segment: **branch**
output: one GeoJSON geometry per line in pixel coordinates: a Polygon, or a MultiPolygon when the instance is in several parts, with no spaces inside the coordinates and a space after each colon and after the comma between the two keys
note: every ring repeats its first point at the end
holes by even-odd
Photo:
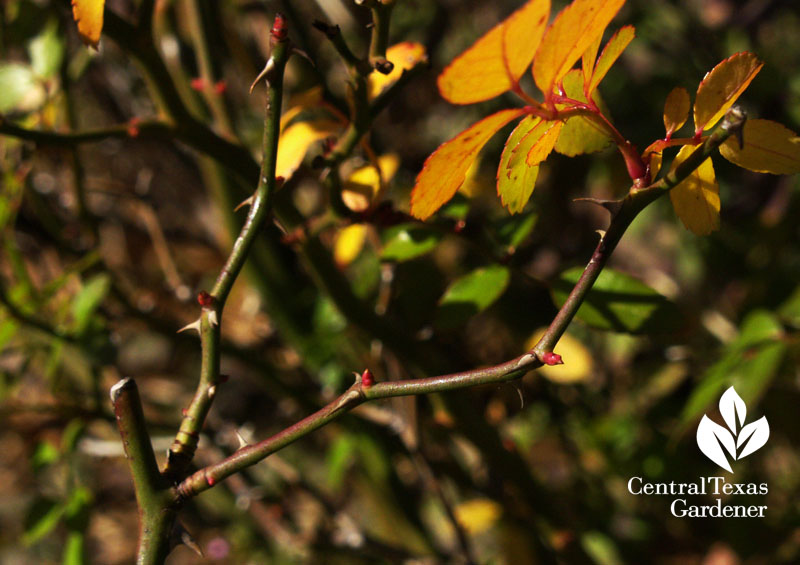
{"type": "Polygon", "coordinates": [[[729,111],[720,127],[680,165],[661,180],[645,188],[632,188],[612,218],[608,231],[601,239],[582,275],[543,336],[532,350],[511,360],[494,366],[467,371],[425,378],[387,382],[368,385],[359,378],[346,392],[320,410],[269,438],[250,446],[246,446],[220,462],[200,470],[187,478],[176,487],[174,503],[178,506],[190,498],[210,488],[227,477],[257,463],[270,455],[367,401],[384,398],[442,392],[517,379],[530,370],[555,361],[549,356],[560,337],[565,331],[627,228],[638,214],[649,204],[685,179],[729,137],[741,131],[744,124],[744,114],[735,106],[729,111]]]}
{"type": "Polygon", "coordinates": [[[167,507],[166,503],[173,494],[168,484],[160,474],[145,423],[140,397],[134,380],[126,378],[114,385],[110,393],[120,435],[123,441],[126,456],[133,478],[138,505],[141,512],[139,539],[139,564],[162,563],[171,549],[169,536],[175,517],[175,511],[167,507]]]}
{"type": "Polygon", "coordinates": [[[276,23],[271,36],[272,51],[267,67],[271,69],[267,77],[268,87],[262,147],[263,159],[258,183],[247,218],[227,260],[218,277],[210,294],[203,293],[197,298],[203,306],[199,322],[202,351],[201,375],[195,395],[186,411],[175,439],[170,449],[164,474],[178,481],[191,460],[197,447],[200,431],[210,408],[220,380],[220,325],[225,304],[231,289],[243,266],[255,239],[264,227],[277,185],[275,176],[283,89],[283,72],[290,53],[288,43],[284,35],[278,38],[278,21],[283,22],[282,16],[276,16],[276,23]]]}

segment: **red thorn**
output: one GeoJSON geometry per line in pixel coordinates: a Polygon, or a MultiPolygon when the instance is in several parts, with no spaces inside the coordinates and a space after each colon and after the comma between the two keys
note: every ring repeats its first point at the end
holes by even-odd
{"type": "Polygon", "coordinates": [[[210,294],[204,290],[198,293],[197,298],[198,303],[203,307],[209,307],[213,305],[214,301],[214,297],[210,294]]]}
{"type": "Polygon", "coordinates": [[[283,41],[287,38],[288,34],[288,29],[285,17],[280,13],[276,13],[274,21],[273,26],[270,33],[272,39],[276,41],[283,41]]]}
{"type": "Polygon", "coordinates": [[[541,359],[544,364],[552,366],[557,365],[564,364],[561,356],[552,352],[547,352],[542,355],[541,359]]]}
{"type": "Polygon", "coordinates": [[[220,95],[226,92],[227,88],[225,81],[221,80],[214,84],[214,90],[216,94],[220,95]]]}
{"type": "Polygon", "coordinates": [[[371,387],[374,383],[374,379],[373,375],[369,369],[365,369],[361,376],[361,381],[362,385],[366,388],[371,387]]]}
{"type": "Polygon", "coordinates": [[[210,477],[206,476],[206,480],[209,487],[213,487],[216,482],[216,480],[212,477],[210,477]]]}
{"type": "Polygon", "coordinates": [[[141,121],[138,117],[134,117],[129,120],[127,132],[130,137],[137,137],[140,132],[138,125],[141,121]]]}
{"type": "Polygon", "coordinates": [[[204,79],[200,77],[196,77],[191,80],[190,84],[192,89],[199,92],[203,90],[205,83],[204,79]]]}

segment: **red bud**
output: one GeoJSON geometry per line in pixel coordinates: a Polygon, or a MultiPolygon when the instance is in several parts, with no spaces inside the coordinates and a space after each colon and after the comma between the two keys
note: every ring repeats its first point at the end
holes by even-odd
{"type": "Polygon", "coordinates": [[[371,387],[374,383],[374,379],[373,375],[369,369],[365,369],[361,376],[362,386],[367,387],[371,387]]]}
{"type": "Polygon", "coordinates": [[[541,359],[544,364],[552,366],[557,365],[563,364],[562,357],[559,355],[552,352],[548,352],[542,355],[541,359]]]}
{"type": "Polygon", "coordinates": [[[196,91],[202,91],[204,87],[204,82],[203,78],[197,77],[191,80],[190,84],[192,89],[196,91]]]}
{"type": "Polygon", "coordinates": [[[209,477],[207,476],[206,478],[207,482],[210,487],[213,486],[216,482],[216,481],[213,477],[209,477]]]}
{"type": "Polygon", "coordinates": [[[287,37],[288,33],[288,29],[285,17],[280,12],[275,15],[274,23],[270,33],[272,38],[276,41],[284,41],[287,37]]]}
{"type": "Polygon", "coordinates": [[[214,86],[214,89],[215,93],[219,95],[223,94],[227,90],[227,86],[225,82],[225,81],[220,80],[222,81],[218,81],[214,86]]]}
{"type": "Polygon", "coordinates": [[[214,301],[214,297],[205,291],[198,292],[197,299],[198,303],[203,307],[208,307],[212,305],[214,301]]]}

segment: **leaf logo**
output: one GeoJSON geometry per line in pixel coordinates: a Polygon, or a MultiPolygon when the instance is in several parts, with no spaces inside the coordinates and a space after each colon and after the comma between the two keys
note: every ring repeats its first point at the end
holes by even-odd
{"type": "Polygon", "coordinates": [[[765,416],[745,426],[746,412],[746,407],[745,403],[731,385],[722,395],[719,402],[719,409],[727,428],[716,423],[704,415],[697,429],[697,442],[700,449],[710,460],[729,472],[733,473],[727,455],[738,461],[761,448],[767,441],[769,437],[769,426],[765,416]]]}

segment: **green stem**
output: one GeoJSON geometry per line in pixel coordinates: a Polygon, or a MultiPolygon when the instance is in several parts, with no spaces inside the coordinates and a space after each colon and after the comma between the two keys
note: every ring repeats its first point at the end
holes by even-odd
{"type": "Polygon", "coordinates": [[[270,455],[367,401],[398,396],[418,395],[455,390],[492,383],[499,383],[519,378],[526,372],[542,365],[544,353],[550,352],[569,325],[626,229],[641,210],[686,178],[731,135],[741,130],[745,119],[738,108],[732,108],[722,124],[699,148],[662,180],[646,188],[632,188],[612,218],[608,231],[602,238],[586,268],[544,335],[532,350],[511,360],[494,366],[450,374],[417,379],[385,382],[366,387],[358,380],[342,395],[315,413],[261,442],[243,448],[220,462],[200,470],[187,478],[176,487],[174,504],[179,505],[188,499],[210,488],[227,477],[257,463],[270,455]]]}
{"type": "Polygon", "coordinates": [[[177,513],[165,504],[173,495],[168,483],[160,474],[145,423],[141,402],[136,384],[132,379],[127,378],[118,382],[111,390],[111,397],[117,422],[118,429],[122,439],[127,459],[133,478],[138,505],[141,513],[140,524],[138,557],[137,561],[139,565],[163,563],[171,549],[169,535],[177,513]]]}

